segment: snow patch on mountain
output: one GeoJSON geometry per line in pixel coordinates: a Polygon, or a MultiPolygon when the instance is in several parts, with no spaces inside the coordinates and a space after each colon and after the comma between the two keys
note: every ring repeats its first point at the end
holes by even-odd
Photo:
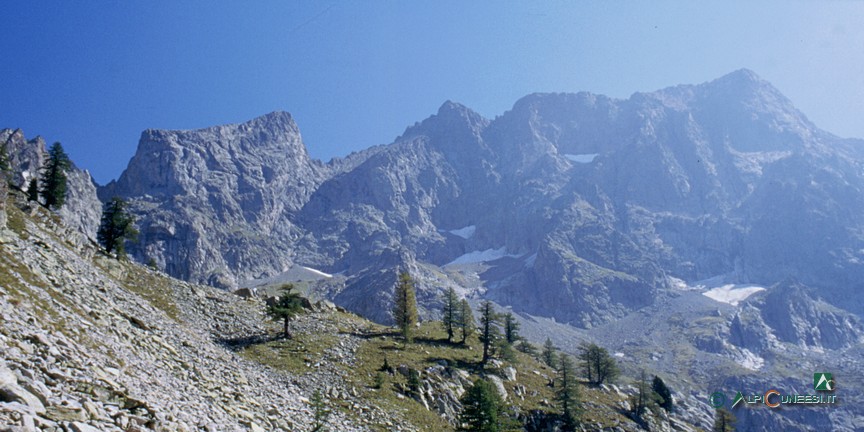
{"type": "Polygon", "coordinates": [[[331,274],[329,274],[313,268],[302,266],[302,268],[316,275],[326,278],[331,278],[334,276],[331,274]]]}
{"type": "Polygon", "coordinates": [[[726,303],[735,306],[752,295],[760,291],[765,291],[764,287],[753,285],[745,285],[727,284],[722,286],[714,288],[702,293],[704,295],[716,301],[726,303]]]}
{"type": "Polygon", "coordinates": [[[451,234],[455,235],[464,239],[470,239],[474,234],[476,230],[476,225],[471,225],[462,228],[449,231],[451,234]]]}
{"type": "Polygon", "coordinates": [[[506,254],[506,247],[502,247],[497,249],[488,249],[481,251],[473,251],[462,255],[445,265],[446,266],[461,264],[468,264],[492,261],[509,256],[516,256],[506,254]]]}

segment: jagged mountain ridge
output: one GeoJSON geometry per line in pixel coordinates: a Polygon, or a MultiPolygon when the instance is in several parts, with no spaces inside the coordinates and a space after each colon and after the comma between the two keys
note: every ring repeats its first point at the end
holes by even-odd
{"type": "MultiPolygon", "coordinates": [[[[723,274],[745,281],[769,285],[793,276],[836,305],[860,314],[861,302],[857,288],[863,268],[859,260],[861,217],[861,144],[819,130],[771,85],[745,69],[704,84],[684,85],[619,100],[589,93],[528,95],[497,119],[488,120],[464,106],[447,101],[435,115],[407,129],[395,142],[328,165],[309,160],[295,124],[279,112],[242,124],[186,132],[146,131],[137,154],[119,180],[101,191],[131,198],[142,226],[142,243],[134,252],[141,261],[151,258],[172,275],[223,286],[278,273],[295,263],[345,275],[345,287],[335,290],[342,299],[364,298],[363,305],[342,303],[370,317],[385,309],[386,294],[376,302],[351,293],[368,291],[364,277],[386,269],[440,267],[473,252],[494,251],[494,259],[482,275],[484,295],[528,313],[549,316],[580,326],[592,326],[651,303],[657,291],[667,288],[669,275],[691,281],[723,274]],[[274,189],[263,179],[265,168],[283,173],[285,180],[274,189]]],[[[430,289],[459,283],[432,270],[420,285],[430,289]]]]}
{"type": "Polygon", "coordinates": [[[150,130],[143,132],[138,151],[120,178],[99,190],[103,200],[115,195],[131,198],[132,210],[138,215],[140,242],[134,253],[144,262],[152,260],[171,275],[223,287],[236,286],[237,279],[252,279],[285,270],[290,266],[293,245],[303,234],[289,216],[300,208],[325,177],[326,170],[322,163],[309,158],[302,144],[298,128],[288,112],[275,112],[242,124],[221,126],[191,131],[172,131],[150,130]]]}

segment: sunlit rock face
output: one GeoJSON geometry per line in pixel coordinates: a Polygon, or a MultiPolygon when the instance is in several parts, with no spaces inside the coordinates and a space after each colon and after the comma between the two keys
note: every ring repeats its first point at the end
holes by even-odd
{"type": "Polygon", "coordinates": [[[179,277],[221,286],[279,274],[297,263],[340,276],[329,281],[325,292],[343,305],[386,322],[389,286],[371,286],[369,276],[407,269],[419,273],[418,286],[431,311],[437,303],[436,293],[448,286],[458,286],[523,311],[590,328],[652,303],[673,277],[691,282],[724,274],[738,282],[769,286],[790,278],[815,289],[821,299],[840,308],[861,314],[862,242],[864,206],[861,141],[840,139],[817,128],[771,85],[745,69],[705,84],[679,86],[620,100],[592,94],[532,94],[517,101],[511,110],[490,121],[460,104],[446,101],[436,114],[408,128],[396,141],[325,164],[310,159],[290,114],[275,113],[241,124],[190,131],[145,131],[137,153],[120,179],[101,190],[102,197],[118,194],[132,200],[142,234],[133,254],[179,277]],[[456,273],[477,275],[470,284],[456,273]]]}

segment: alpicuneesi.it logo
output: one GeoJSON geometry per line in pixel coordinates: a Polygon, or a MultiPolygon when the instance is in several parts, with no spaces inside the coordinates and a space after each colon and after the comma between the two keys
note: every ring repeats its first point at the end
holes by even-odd
{"type": "MultiPolygon", "coordinates": [[[[738,391],[731,402],[730,408],[735,408],[741,406],[764,405],[770,408],[778,408],[782,406],[803,405],[832,405],[838,403],[837,395],[831,394],[835,389],[835,382],[831,373],[818,372],[813,375],[813,387],[817,394],[785,393],[773,388],[761,393],[752,393],[748,394],[738,391]]],[[[709,402],[713,408],[722,408],[728,401],[726,394],[721,391],[716,391],[709,396],[709,402]]]]}

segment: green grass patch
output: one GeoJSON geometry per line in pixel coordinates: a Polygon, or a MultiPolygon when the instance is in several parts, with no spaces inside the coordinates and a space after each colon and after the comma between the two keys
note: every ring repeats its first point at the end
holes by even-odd
{"type": "Polygon", "coordinates": [[[240,350],[241,356],[248,359],[271,367],[275,369],[282,370],[297,374],[301,374],[314,371],[316,364],[325,360],[325,351],[337,344],[337,336],[325,333],[319,334],[294,334],[291,339],[280,338],[262,343],[251,344],[240,350]]]}
{"type": "Polygon", "coordinates": [[[177,301],[173,284],[177,283],[169,278],[132,262],[114,259],[97,253],[93,261],[95,265],[103,270],[129,291],[139,295],[154,307],[162,311],[174,321],[180,321],[180,312],[177,306],[177,301]]]}

